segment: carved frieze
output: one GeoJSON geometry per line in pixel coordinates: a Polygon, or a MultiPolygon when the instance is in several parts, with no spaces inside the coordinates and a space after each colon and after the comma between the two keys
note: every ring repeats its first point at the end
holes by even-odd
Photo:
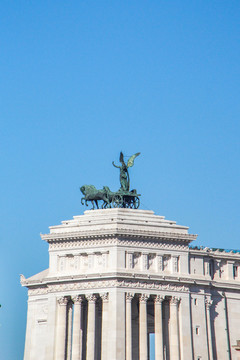
{"type": "Polygon", "coordinates": [[[78,249],[79,247],[84,248],[88,248],[104,246],[118,245],[127,246],[146,247],[158,249],[172,249],[179,250],[188,249],[187,245],[179,240],[163,241],[159,242],[152,240],[146,239],[148,240],[126,239],[105,238],[103,239],[98,239],[80,240],[76,241],[72,240],[67,240],[49,243],[49,250],[66,249],[78,249]]]}
{"type": "Polygon", "coordinates": [[[91,270],[97,268],[98,270],[100,269],[104,269],[107,267],[108,261],[108,252],[104,251],[106,252],[94,252],[88,253],[84,252],[77,254],[72,254],[58,255],[58,265],[57,267],[59,272],[63,272],[67,271],[71,273],[75,273],[79,271],[84,271],[91,270]]]}
{"type": "Polygon", "coordinates": [[[69,292],[77,290],[82,291],[82,290],[97,289],[118,287],[127,288],[131,288],[141,291],[142,289],[151,290],[171,291],[178,292],[187,292],[190,290],[187,286],[176,284],[167,284],[161,283],[157,281],[148,281],[150,282],[135,280],[125,280],[116,279],[112,280],[94,281],[83,282],[79,282],[60,284],[49,285],[43,288],[37,288],[28,290],[29,295],[41,295],[49,293],[62,292],[69,292]]]}

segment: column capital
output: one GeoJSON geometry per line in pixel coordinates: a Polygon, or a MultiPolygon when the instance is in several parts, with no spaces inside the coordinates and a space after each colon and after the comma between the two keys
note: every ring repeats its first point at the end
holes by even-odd
{"type": "Polygon", "coordinates": [[[88,302],[93,303],[95,303],[97,299],[97,296],[94,294],[87,294],[85,295],[88,301],[88,302]]]}
{"type": "Polygon", "coordinates": [[[126,292],[126,301],[130,301],[131,302],[135,294],[133,293],[128,292],[127,294],[126,292]]]}
{"type": "Polygon", "coordinates": [[[77,295],[72,297],[72,302],[73,300],[74,304],[80,305],[81,304],[83,300],[83,296],[77,295]]]}
{"type": "Polygon", "coordinates": [[[139,301],[142,303],[146,303],[149,297],[149,294],[143,293],[144,294],[140,294],[139,297],[139,301]]]}
{"type": "Polygon", "coordinates": [[[165,296],[163,295],[157,295],[155,296],[154,297],[154,303],[157,304],[162,304],[163,300],[164,302],[165,296]]]}
{"type": "Polygon", "coordinates": [[[174,296],[170,299],[170,304],[173,305],[177,306],[179,303],[181,299],[181,298],[174,296]]]}
{"type": "Polygon", "coordinates": [[[65,305],[66,306],[68,302],[68,298],[63,296],[63,297],[58,298],[57,300],[59,305],[65,305]]]}
{"type": "Polygon", "coordinates": [[[206,297],[205,298],[205,303],[207,310],[210,310],[211,305],[213,304],[213,300],[210,299],[212,298],[206,297]]]}
{"type": "Polygon", "coordinates": [[[105,292],[107,293],[101,293],[99,294],[103,302],[107,302],[109,299],[109,293],[105,292]]]}

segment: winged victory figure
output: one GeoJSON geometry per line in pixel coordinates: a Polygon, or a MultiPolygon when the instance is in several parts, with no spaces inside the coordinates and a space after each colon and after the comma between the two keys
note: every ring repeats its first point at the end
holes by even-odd
{"type": "Polygon", "coordinates": [[[126,164],[124,160],[124,156],[122,152],[120,152],[120,156],[119,160],[122,165],[120,166],[115,165],[114,162],[112,162],[113,166],[120,169],[120,182],[121,186],[120,191],[129,191],[130,187],[130,179],[129,175],[128,168],[133,166],[135,158],[140,155],[140,152],[137,153],[131,156],[126,164]]]}

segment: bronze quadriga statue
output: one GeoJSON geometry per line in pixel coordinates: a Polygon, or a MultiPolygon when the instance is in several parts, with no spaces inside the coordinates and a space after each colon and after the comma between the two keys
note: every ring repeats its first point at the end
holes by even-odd
{"type": "Polygon", "coordinates": [[[140,205],[140,200],[139,198],[140,194],[137,194],[137,190],[134,189],[130,191],[130,179],[129,175],[128,168],[133,166],[135,158],[141,154],[137,153],[131,156],[126,164],[124,161],[124,157],[122,151],[120,154],[120,161],[121,165],[119,166],[115,165],[112,161],[113,166],[120,169],[120,181],[121,187],[117,192],[113,192],[106,186],[99,190],[92,185],[83,185],[80,189],[84,196],[81,200],[82,205],[85,203],[86,206],[88,206],[88,201],[92,201],[92,209],[96,207],[99,208],[98,201],[102,201],[102,208],[118,207],[121,208],[133,208],[137,209],[140,205]]]}

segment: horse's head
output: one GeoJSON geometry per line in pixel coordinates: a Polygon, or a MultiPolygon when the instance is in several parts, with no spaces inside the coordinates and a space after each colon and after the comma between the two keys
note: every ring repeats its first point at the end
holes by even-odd
{"type": "Polygon", "coordinates": [[[84,196],[86,192],[85,188],[85,185],[81,187],[80,186],[80,190],[83,194],[84,196]]]}
{"type": "Polygon", "coordinates": [[[103,186],[103,188],[107,193],[111,192],[109,187],[107,186],[103,186]]]}

